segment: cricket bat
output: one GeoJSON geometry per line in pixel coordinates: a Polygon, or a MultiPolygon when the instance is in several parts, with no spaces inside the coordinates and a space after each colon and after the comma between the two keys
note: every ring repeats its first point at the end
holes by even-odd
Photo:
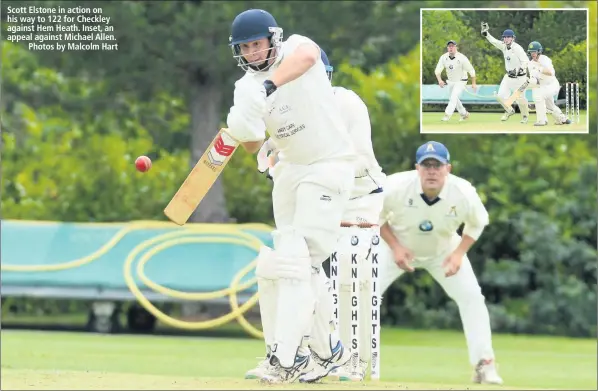
{"type": "Polygon", "coordinates": [[[180,187],[164,210],[165,215],[173,222],[181,226],[184,225],[201,202],[229,161],[238,146],[238,142],[228,135],[225,129],[221,129],[180,187]]]}
{"type": "Polygon", "coordinates": [[[499,97],[497,97],[497,98],[503,107],[508,111],[511,107],[514,102],[518,99],[528,86],[529,84],[529,79],[521,85],[508,99],[504,101],[499,97]]]}

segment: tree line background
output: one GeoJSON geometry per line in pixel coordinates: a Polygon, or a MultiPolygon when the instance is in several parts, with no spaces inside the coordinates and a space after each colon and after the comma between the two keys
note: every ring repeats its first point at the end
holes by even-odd
{"type": "MultiPolygon", "coordinates": [[[[328,54],[335,68],[334,84],[353,89],[368,105],[372,122],[374,147],[379,161],[388,174],[413,168],[415,148],[431,137],[419,134],[419,76],[420,70],[419,7],[460,7],[459,2],[442,1],[304,2],[119,1],[115,2],[85,2],[88,7],[100,7],[112,18],[120,48],[118,52],[73,53],[29,52],[23,45],[2,41],[2,218],[87,222],[165,219],[162,210],[223,123],[232,100],[233,82],[243,75],[227,47],[230,24],[235,15],[249,8],[267,8],[285,30],[286,37],[296,32],[313,38],[328,54]],[[144,175],[136,172],[132,161],[143,153],[155,161],[152,170],[144,175]]],[[[591,113],[590,135],[439,135],[434,138],[446,144],[454,157],[453,172],[475,184],[489,211],[492,223],[469,255],[488,301],[495,331],[587,336],[596,334],[596,166],[596,112],[591,113]]],[[[217,222],[272,222],[270,182],[256,170],[255,157],[239,151],[195,214],[192,221],[217,222]]],[[[384,295],[383,323],[428,328],[461,328],[457,308],[425,272],[405,276],[384,295]]],[[[435,34],[424,38],[423,55],[424,82],[432,60],[434,64],[447,42],[441,26],[454,25],[464,50],[480,46],[472,61],[480,73],[479,83],[498,83],[503,74],[501,55],[479,34],[479,20],[486,19],[495,38],[508,26],[495,14],[468,13],[433,14],[435,34]]],[[[515,30],[519,41],[529,38],[533,29],[555,29],[551,39],[543,43],[563,80],[578,77],[578,56],[586,43],[577,27],[555,28],[555,17],[540,13],[532,19],[508,25],[515,30]],[[563,66],[556,61],[568,61],[563,52],[572,52],[572,66],[563,66]]],[[[521,6],[590,6],[592,22],[596,20],[595,2],[520,2],[521,6]]],[[[596,85],[596,23],[591,24],[591,86],[596,85]]],[[[468,7],[513,6],[513,2],[468,1],[468,7]]],[[[65,5],[58,1],[45,1],[43,6],[65,5]]],[[[589,89],[590,99],[595,103],[596,89],[589,89]]]]}
{"type": "Polygon", "coordinates": [[[580,107],[585,110],[588,87],[587,68],[588,62],[587,53],[588,13],[584,10],[556,11],[528,10],[519,10],[513,11],[506,9],[498,11],[431,10],[422,12],[422,67],[424,84],[437,84],[434,70],[441,55],[446,52],[446,44],[449,39],[457,41],[459,51],[469,58],[475,70],[478,84],[500,84],[506,72],[502,52],[492,45],[481,33],[481,22],[487,22],[489,26],[489,34],[501,41],[503,31],[510,28],[515,32],[516,40],[526,51],[530,42],[539,41],[543,47],[543,53],[552,59],[556,72],[557,78],[562,86],[567,82],[580,82],[580,107]]]}

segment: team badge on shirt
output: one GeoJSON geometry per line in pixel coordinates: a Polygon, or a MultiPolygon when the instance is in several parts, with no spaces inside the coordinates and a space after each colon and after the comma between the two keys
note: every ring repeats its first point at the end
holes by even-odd
{"type": "Polygon", "coordinates": [[[419,227],[420,231],[424,232],[428,232],[432,231],[434,227],[433,226],[432,222],[428,220],[426,220],[421,223],[420,223],[419,227]]]}
{"type": "Polygon", "coordinates": [[[451,207],[448,213],[447,212],[447,216],[452,217],[457,217],[456,206],[451,206],[451,207]]]}

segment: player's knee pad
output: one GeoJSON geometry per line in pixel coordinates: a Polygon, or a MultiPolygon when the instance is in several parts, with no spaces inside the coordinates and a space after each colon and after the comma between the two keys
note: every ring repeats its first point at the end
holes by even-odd
{"type": "Polygon", "coordinates": [[[275,249],[273,250],[267,247],[262,247],[259,254],[256,269],[256,276],[259,278],[275,280],[280,279],[303,280],[310,280],[312,272],[311,260],[305,239],[290,228],[289,230],[273,231],[273,236],[275,249]]]}

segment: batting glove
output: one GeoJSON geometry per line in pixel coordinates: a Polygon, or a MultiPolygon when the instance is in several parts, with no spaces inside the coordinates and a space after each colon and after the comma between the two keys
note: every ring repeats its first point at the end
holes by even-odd
{"type": "Polygon", "coordinates": [[[263,143],[263,144],[257,154],[257,167],[259,172],[262,173],[266,172],[271,166],[270,154],[275,152],[275,148],[270,142],[270,138],[263,143]]]}

